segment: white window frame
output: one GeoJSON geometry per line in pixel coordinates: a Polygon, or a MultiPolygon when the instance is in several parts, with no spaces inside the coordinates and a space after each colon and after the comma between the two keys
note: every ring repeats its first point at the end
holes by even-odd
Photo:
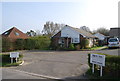
{"type": "Polygon", "coordinates": [[[72,38],[72,43],[79,43],[79,38],[72,38]]]}

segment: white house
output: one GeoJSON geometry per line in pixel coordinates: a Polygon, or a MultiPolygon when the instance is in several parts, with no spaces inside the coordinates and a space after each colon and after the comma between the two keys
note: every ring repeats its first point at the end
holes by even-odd
{"type": "Polygon", "coordinates": [[[93,35],[95,36],[100,40],[104,40],[106,36],[104,36],[104,35],[100,33],[97,33],[93,35]]]}
{"type": "Polygon", "coordinates": [[[64,44],[64,46],[68,47],[68,45],[72,43],[75,44],[79,44],[81,41],[81,39],[85,38],[89,39],[89,46],[90,48],[93,44],[93,39],[96,37],[94,36],[90,33],[85,31],[78,28],[74,28],[70,26],[66,25],[65,27],[56,34],[52,36],[53,40],[52,43],[53,41],[55,45],[62,44],[64,44]]]}

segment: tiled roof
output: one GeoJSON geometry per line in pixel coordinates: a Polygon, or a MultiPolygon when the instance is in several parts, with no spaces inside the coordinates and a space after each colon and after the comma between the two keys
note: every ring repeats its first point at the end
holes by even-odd
{"type": "Polygon", "coordinates": [[[1,35],[7,37],[14,39],[16,39],[20,38],[25,39],[29,37],[29,36],[24,33],[15,27],[12,28],[6,31],[1,35]]]}
{"type": "Polygon", "coordinates": [[[12,28],[8,30],[1,34],[4,36],[8,36],[15,27],[12,28]]]}
{"type": "Polygon", "coordinates": [[[67,26],[69,27],[80,33],[82,35],[87,37],[96,38],[95,36],[94,36],[90,33],[78,28],[73,28],[75,27],[67,26]]]}

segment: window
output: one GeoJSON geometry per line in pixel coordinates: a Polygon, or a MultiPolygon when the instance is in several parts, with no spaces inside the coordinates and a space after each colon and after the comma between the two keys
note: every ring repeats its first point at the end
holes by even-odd
{"type": "Polygon", "coordinates": [[[6,35],[9,33],[7,32],[3,33],[6,35]]]}
{"type": "Polygon", "coordinates": [[[15,32],[15,35],[18,36],[19,36],[19,33],[15,32]]]}
{"type": "Polygon", "coordinates": [[[72,38],[72,42],[75,43],[79,43],[79,39],[77,38],[72,38]]]}
{"type": "Polygon", "coordinates": [[[76,38],[75,37],[74,42],[78,42],[78,38],[76,38]]]}

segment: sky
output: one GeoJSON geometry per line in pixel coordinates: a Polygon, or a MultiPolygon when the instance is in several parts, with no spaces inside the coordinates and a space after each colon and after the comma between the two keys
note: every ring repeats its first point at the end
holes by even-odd
{"type": "Polygon", "coordinates": [[[0,19],[2,31],[0,31],[0,33],[5,31],[13,27],[16,27],[25,33],[30,30],[35,30],[33,31],[40,30],[40,32],[43,28],[46,21],[52,21],[56,23],[69,25],[73,27],[79,28],[82,26],[86,26],[90,28],[92,30],[96,30],[97,28],[104,27],[108,29],[109,29],[112,27],[118,27],[118,4],[119,0],[78,0],[70,0],[62,1],[64,0],[54,1],[56,0],[48,1],[49,0],[41,1],[31,0],[25,1],[25,0],[21,2],[20,1],[16,2],[14,0],[8,2],[3,0],[0,4],[0,11],[3,13],[0,13],[0,19]]]}

